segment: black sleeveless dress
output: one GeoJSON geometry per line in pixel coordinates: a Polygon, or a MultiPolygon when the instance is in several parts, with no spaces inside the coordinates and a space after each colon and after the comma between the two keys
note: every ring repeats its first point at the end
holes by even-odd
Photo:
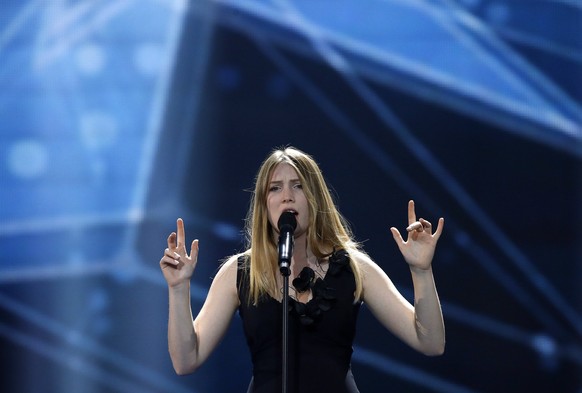
{"type": "MultiPolygon", "coordinates": [[[[349,265],[349,255],[345,250],[338,250],[329,257],[328,271],[323,279],[314,277],[312,269],[305,268],[293,283],[297,290],[312,290],[312,299],[305,304],[289,298],[288,369],[288,393],[320,393],[324,392],[345,393],[358,393],[350,368],[357,318],[361,302],[354,302],[355,280],[349,265]]],[[[247,261],[242,256],[238,262],[237,284],[240,303],[239,312],[242,322],[253,365],[253,376],[248,392],[257,393],[275,393],[281,391],[282,381],[282,303],[267,295],[255,306],[248,303],[249,282],[247,261]]]]}

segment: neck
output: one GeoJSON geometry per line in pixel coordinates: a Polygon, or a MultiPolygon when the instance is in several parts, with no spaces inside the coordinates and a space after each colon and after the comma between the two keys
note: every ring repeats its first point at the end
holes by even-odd
{"type": "Polygon", "coordinates": [[[306,266],[308,266],[308,260],[314,256],[308,246],[307,238],[305,234],[302,235],[294,239],[294,244],[292,260],[291,264],[292,274],[296,275],[306,266]]]}

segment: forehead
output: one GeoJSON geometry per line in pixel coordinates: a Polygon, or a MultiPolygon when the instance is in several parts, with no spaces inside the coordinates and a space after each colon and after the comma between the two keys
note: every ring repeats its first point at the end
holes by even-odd
{"type": "Polygon", "coordinates": [[[297,179],[298,177],[296,170],[288,163],[283,162],[278,164],[274,169],[271,175],[270,182],[276,181],[280,181],[288,179],[297,179]]]}

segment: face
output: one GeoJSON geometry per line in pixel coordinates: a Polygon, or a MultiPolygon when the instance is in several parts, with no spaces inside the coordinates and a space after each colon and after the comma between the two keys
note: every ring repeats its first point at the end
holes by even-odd
{"type": "Polygon", "coordinates": [[[281,214],[286,211],[293,211],[296,215],[297,223],[297,227],[295,231],[295,238],[305,233],[308,227],[309,221],[309,212],[308,203],[298,176],[294,168],[288,164],[284,163],[280,163],[275,168],[272,174],[268,188],[267,199],[267,207],[269,220],[273,228],[277,230],[277,223],[281,214]]]}

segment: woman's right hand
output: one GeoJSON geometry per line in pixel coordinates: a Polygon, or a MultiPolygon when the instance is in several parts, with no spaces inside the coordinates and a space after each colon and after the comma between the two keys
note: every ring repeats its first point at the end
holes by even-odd
{"type": "Polygon", "coordinates": [[[192,242],[189,256],[185,244],[185,236],[184,223],[182,219],[178,217],[177,222],[177,233],[172,231],[167,240],[168,247],[165,249],[164,254],[160,261],[160,266],[165,279],[170,287],[174,287],[189,282],[196,266],[197,262],[199,248],[197,239],[192,242]]]}

